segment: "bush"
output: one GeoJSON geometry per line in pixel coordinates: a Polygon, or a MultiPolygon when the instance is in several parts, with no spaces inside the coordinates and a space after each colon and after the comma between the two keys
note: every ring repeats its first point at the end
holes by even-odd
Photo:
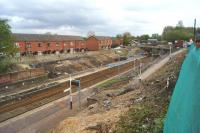
{"type": "Polygon", "coordinates": [[[9,58],[7,58],[3,57],[5,58],[1,57],[0,60],[0,73],[5,73],[9,70],[9,66],[12,64],[9,58]]]}

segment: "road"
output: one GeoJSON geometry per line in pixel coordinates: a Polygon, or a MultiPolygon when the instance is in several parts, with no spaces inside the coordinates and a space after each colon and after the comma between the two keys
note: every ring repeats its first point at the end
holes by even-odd
{"type": "MultiPolygon", "coordinates": [[[[0,133],[45,133],[50,132],[52,128],[53,128],[60,122],[68,117],[75,115],[78,111],[78,92],[74,93],[73,94],[73,110],[69,110],[69,96],[62,98],[50,103],[28,112],[25,113],[14,118],[8,120],[4,122],[0,123],[0,133]]],[[[148,69],[143,73],[141,74],[141,78],[142,80],[147,78],[148,77],[164,65],[165,65],[170,58],[169,56],[168,56],[148,69]]],[[[92,94],[93,90],[92,88],[99,84],[101,83],[99,83],[95,85],[81,91],[81,102],[83,106],[86,104],[86,98],[92,94]]],[[[181,50],[177,52],[172,54],[171,57],[172,57],[183,51],[184,50],[181,50]]],[[[113,78],[112,76],[110,79],[113,78]]]]}

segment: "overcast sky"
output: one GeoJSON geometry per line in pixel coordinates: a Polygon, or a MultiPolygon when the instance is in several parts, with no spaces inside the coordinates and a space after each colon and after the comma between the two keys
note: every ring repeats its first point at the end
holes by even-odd
{"type": "Polygon", "coordinates": [[[13,32],[22,33],[43,33],[50,32],[60,34],[69,34],[86,36],[89,31],[94,31],[96,35],[105,35],[114,36],[119,33],[122,33],[128,31],[133,35],[149,34],[156,33],[161,34],[164,26],[169,25],[175,26],[179,20],[183,21],[184,26],[193,26],[194,18],[197,18],[197,26],[200,26],[200,0],[132,0],[0,0],[0,18],[4,18],[9,19],[9,23],[11,26],[13,32]]]}

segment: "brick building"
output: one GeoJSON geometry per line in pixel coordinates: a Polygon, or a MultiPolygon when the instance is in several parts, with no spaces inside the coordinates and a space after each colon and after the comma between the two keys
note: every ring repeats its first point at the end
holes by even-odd
{"type": "Polygon", "coordinates": [[[123,45],[123,39],[121,38],[112,37],[112,47],[114,47],[118,46],[123,45]]]}
{"type": "Polygon", "coordinates": [[[87,50],[94,51],[104,49],[110,49],[112,44],[112,39],[111,37],[103,36],[90,36],[92,37],[88,37],[86,40],[86,46],[87,50]]]}
{"type": "Polygon", "coordinates": [[[78,36],[61,35],[57,35],[39,34],[22,34],[14,33],[13,35],[15,42],[15,44],[19,47],[21,56],[22,55],[31,54],[43,54],[58,53],[79,51],[83,51],[86,50],[86,45],[85,41],[82,37],[78,36]]]}

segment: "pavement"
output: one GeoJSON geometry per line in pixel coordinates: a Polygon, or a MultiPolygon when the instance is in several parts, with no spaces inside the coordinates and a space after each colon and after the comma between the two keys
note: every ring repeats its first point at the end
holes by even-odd
{"type": "MultiPolygon", "coordinates": [[[[73,110],[68,109],[70,108],[69,101],[70,101],[69,96],[67,96],[63,98],[57,100],[35,109],[18,116],[10,119],[1,123],[0,124],[0,133],[46,133],[50,132],[52,128],[56,127],[59,123],[60,122],[68,117],[75,115],[79,110],[78,97],[78,92],[74,93],[73,94],[73,110]]],[[[178,54],[184,50],[184,49],[174,53],[170,56],[168,56],[161,61],[155,64],[140,75],[142,80],[147,78],[148,77],[160,68],[167,63],[170,58],[178,54]]],[[[92,88],[99,84],[103,83],[101,82],[97,84],[88,88],[81,90],[81,108],[82,106],[83,108],[86,103],[87,97],[91,95],[93,91],[93,89],[92,88]]],[[[108,80],[110,79],[103,81],[104,82],[108,80]]]]}

